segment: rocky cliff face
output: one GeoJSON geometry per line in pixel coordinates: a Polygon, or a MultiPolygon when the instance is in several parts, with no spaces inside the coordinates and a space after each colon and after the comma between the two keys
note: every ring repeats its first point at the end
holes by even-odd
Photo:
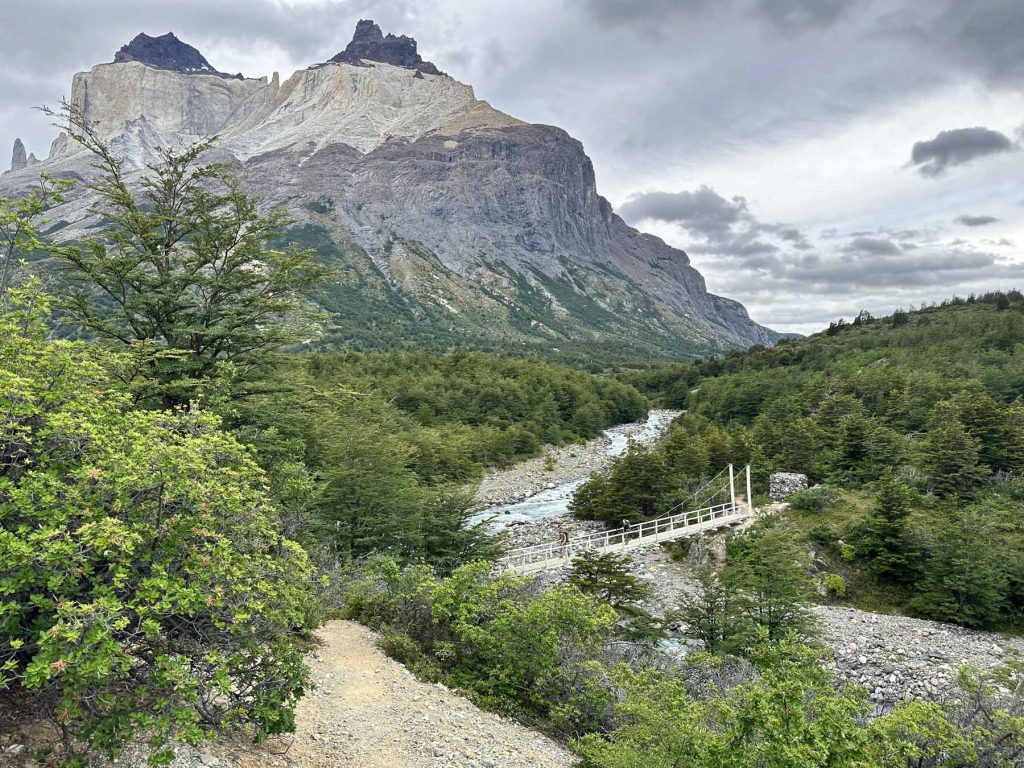
{"type": "MultiPolygon", "coordinates": [[[[685,355],[776,340],[775,334],[751,321],[740,304],[711,294],[683,252],[626,225],[597,192],[593,168],[580,143],[558,128],[524,123],[477,99],[472,90],[421,59],[411,38],[383,34],[374,23],[361,20],[351,43],[335,59],[297,72],[287,79],[231,79],[203,70],[209,63],[186,52],[176,38],[154,47],[152,38],[128,45],[123,59],[75,76],[72,97],[121,153],[138,165],[157,147],[219,134],[218,157],[236,162],[249,187],[270,205],[286,206],[298,220],[292,236],[342,267],[337,284],[330,286],[324,303],[336,310],[344,335],[365,345],[416,340],[439,344],[470,343],[539,351],[602,346],[612,355],[685,355]]],[[[88,176],[89,159],[59,137],[44,168],[51,172],[88,176]]],[[[55,217],[65,221],[61,236],[74,237],[87,217],[87,199],[71,199],[55,217]]],[[[0,195],[28,182],[33,171],[27,169],[5,176],[0,195]]]]}

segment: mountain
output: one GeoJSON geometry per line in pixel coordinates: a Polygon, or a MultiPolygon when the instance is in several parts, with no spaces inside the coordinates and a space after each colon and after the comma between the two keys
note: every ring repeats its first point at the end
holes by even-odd
{"type": "MultiPolygon", "coordinates": [[[[235,163],[248,188],[270,205],[287,207],[297,222],[289,236],[340,267],[338,280],[326,287],[325,305],[338,314],[338,333],[354,346],[387,346],[408,343],[448,346],[456,344],[553,354],[586,348],[609,357],[687,357],[721,349],[775,343],[779,335],[754,323],[739,303],[711,294],[684,252],[628,226],[597,191],[593,165],[579,142],[557,127],[523,122],[476,98],[472,89],[422,59],[412,38],[383,33],[373,21],[359,21],[353,40],[332,59],[296,72],[286,80],[229,76],[216,71],[198,51],[169,34],[156,38],[139,35],[109,63],[73,77],[72,98],[133,168],[142,168],[157,146],[181,144],[216,134],[221,138],[211,157],[235,163]]],[[[0,182],[0,194],[11,195],[29,186],[40,171],[88,179],[91,160],[62,135],[37,167],[16,169],[0,182]]],[[[62,239],[84,234],[90,223],[87,195],[79,194],[51,216],[62,239]]]]}

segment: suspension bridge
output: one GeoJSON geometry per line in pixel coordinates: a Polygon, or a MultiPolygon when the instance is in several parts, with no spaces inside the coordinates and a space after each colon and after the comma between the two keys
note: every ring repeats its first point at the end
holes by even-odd
{"type": "Polygon", "coordinates": [[[625,528],[611,529],[511,550],[497,562],[498,568],[523,575],[566,566],[579,554],[586,551],[625,553],[665,542],[738,525],[753,516],[750,471],[749,465],[737,472],[731,464],[688,498],[673,507],[660,517],[625,528]],[[745,481],[745,495],[737,493],[737,481],[745,481]]]}

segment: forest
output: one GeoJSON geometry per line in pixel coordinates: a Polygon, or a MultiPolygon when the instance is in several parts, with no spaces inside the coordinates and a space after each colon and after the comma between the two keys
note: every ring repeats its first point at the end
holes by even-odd
{"type": "Polygon", "coordinates": [[[321,622],[346,616],[379,630],[382,648],[421,677],[457,688],[483,707],[518,718],[571,744],[586,766],[1010,766],[1024,755],[1021,665],[961,673],[958,698],[943,703],[908,700],[879,717],[861,687],[839,685],[826,669],[808,608],[815,595],[803,535],[922,612],[977,626],[1014,626],[1019,572],[998,561],[991,535],[1015,533],[1020,454],[1016,332],[1023,304],[1018,295],[991,297],[831,330],[819,337],[697,364],[613,377],[540,362],[472,352],[301,352],[328,321],[309,301],[326,276],[312,251],[280,242],[290,223],[247,194],[230,168],[202,161],[209,144],[162,153],[139,184],[129,184],[122,160],[72,111],[65,128],[97,157],[96,226],[84,240],[54,242],[41,235],[46,208],[69,192],[69,183],[49,178],[27,199],[0,201],[3,262],[0,323],[0,688],[6,702],[51,724],[59,738],[40,761],[69,768],[102,764],[143,739],[155,766],[172,762],[175,747],[233,732],[258,741],[295,730],[295,705],[310,689],[305,657],[321,622]],[[650,516],[725,462],[807,471],[821,486],[793,503],[814,525],[764,525],[731,542],[723,570],[704,570],[680,610],[703,649],[682,662],[662,649],[665,627],[644,608],[649,590],[617,556],[580,557],[561,585],[496,572],[492,562],[502,542],[466,523],[473,504],[465,488],[487,467],[536,454],[542,445],[587,439],[611,424],[641,418],[651,399],[689,409],[659,447],[634,450],[579,492],[575,513],[600,519],[650,516]],[[48,292],[27,262],[41,251],[64,268],[68,282],[48,292]],[[848,522],[835,510],[869,509],[848,522]],[[962,567],[965,540],[972,567],[962,567]]]}
{"type": "Polygon", "coordinates": [[[611,521],[626,508],[637,518],[660,514],[706,476],[730,462],[754,467],[755,495],[767,493],[767,474],[777,471],[805,473],[814,487],[795,496],[784,521],[828,561],[844,601],[863,607],[894,610],[977,628],[1008,629],[1021,627],[1024,542],[1021,537],[1020,506],[1024,496],[1024,344],[1024,298],[1017,291],[969,297],[877,319],[863,313],[851,323],[835,323],[822,333],[712,360],[626,375],[628,380],[657,401],[686,411],[656,451],[637,450],[581,489],[574,502],[580,516],[611,521]]]}

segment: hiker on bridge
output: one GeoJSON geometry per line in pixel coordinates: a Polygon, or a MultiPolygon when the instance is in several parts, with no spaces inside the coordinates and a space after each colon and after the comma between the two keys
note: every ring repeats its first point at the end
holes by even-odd
{"type": "Polygon", "coordinates": [[[561,549],[567,546],[569,541],[569,536],[567,531],[563,529],[558,529],[558,545],[561,549]]]}
{"type": "Polygon", "coordinates": [[[628,537],[632,527],[631,521],[627,518],[623,518],[621,523],[622,535],[623,544],[628,540],[628,537]]]}

